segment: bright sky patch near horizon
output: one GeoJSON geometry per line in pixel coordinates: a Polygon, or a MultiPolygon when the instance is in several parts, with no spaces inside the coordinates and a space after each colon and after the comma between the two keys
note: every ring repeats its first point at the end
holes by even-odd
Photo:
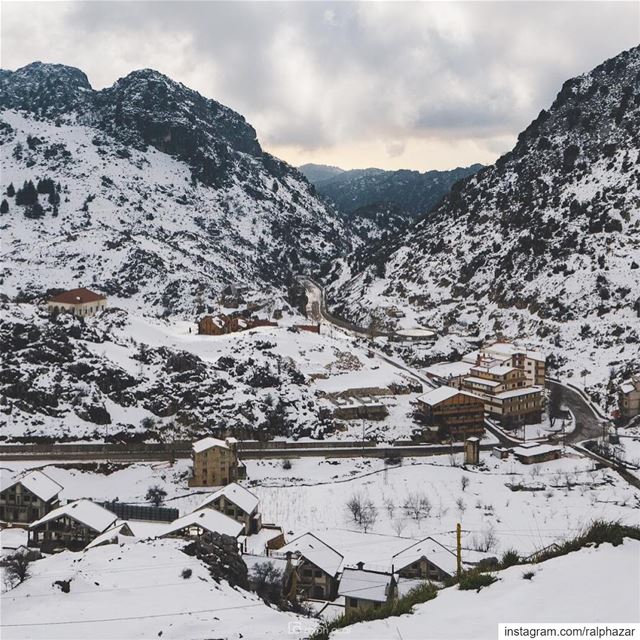
{"type": "Polygon", "coordinates": [[[240,112],[256,129],[263,148],[294,165],[313,162],[349,168],[378,167],[388,169],[446,169],[478,162],[490,163],[513,146],[518,133],[543,109],[549,106],[565,81],[640,43],[640,2],[179,2],[173,1],[125,2],[90,0],[71,2],[1,1],[2,67],[13,70],[36,60],[70,65],[83,69],[95,89],[103,88],[136,68],[153,68],[240,112]]]}

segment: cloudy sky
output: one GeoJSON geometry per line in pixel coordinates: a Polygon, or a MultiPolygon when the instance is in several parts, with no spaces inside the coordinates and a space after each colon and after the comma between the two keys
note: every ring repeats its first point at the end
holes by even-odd
{"type": "Polygon", "coordinates": [[[423,170],[492,161],[512,146],[518,133],[552,100],[565,80],[640,42],[640,2],[361,2],[99,2],[1,2],[2,68],[14,69],[36,60],[74,65],[86,72],[94,88],[101,88],[137,68],[151,67],[239,111],[255,126],[263,147],[293,164],[317,162],[348,167],[413,168],[423,170]]]}

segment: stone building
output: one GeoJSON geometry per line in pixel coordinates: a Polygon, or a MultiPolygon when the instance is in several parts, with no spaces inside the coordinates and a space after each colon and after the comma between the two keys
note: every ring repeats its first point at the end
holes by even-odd
{"type": "Polygon", "coordinates": [[[206,437],[194,443],[192,448],[193,468],[193,475],[188,481],[189,486],[219,486],[228,484],[245,477],[245,466],[238,460],[237,439],[229,437],[224,440],[211,437],[206,437]]]}
{"type": "Polygon", "coordinates": [[[640,415],[640,373],[623,382],[620,387],[619,394],[619,406],[620,416],[625,419],[629,419],[634,417],[640,415]]]}
{"type": "Polygon", "coordinates": [[[103,295],[90,290],[86,288],[78,288],[72,290],[66,291],[54,296],[47,301],[47,305],[49,313],[56,313],[66,311],[78,316],[87,317],[92,316],[107,307],[107,298],[103,295]]]}

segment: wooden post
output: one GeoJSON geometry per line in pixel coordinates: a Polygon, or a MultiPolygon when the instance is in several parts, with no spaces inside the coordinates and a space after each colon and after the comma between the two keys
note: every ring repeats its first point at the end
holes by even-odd
{"type": "Polygon", "coordinates": [[[457,554],[457,575],[460,576],[462,570],[461,547],[461,524],[457,522],[456,531],[456,542],[457,542],[456,546],[457,554]]]}

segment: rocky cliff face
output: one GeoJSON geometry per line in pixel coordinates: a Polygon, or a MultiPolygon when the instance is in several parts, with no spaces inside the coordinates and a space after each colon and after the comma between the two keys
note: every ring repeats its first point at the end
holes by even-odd
{"type": "Polygon", "coordinates": [[[225,286],[233,282],[268,295],[282,293],[294,272],[315,268],[349,247],[349,235],[340,216],[322,202],[299,172],[261,150],[254,129],[238,113],[152,70],[135,71],[106,89],[94,92],[83,72],[66,66],[35,63],[14,72],[0,72],[0,134],[3,195],[9,210],[0,216],[5,241],[4,290],[10,297],[31,298],[49,289],[86,285],[106,292],[124,306],[155,314],[190,314],[197,303],[211,303],[225,286]],[[11,193],[29,181],[38,186],[37,203],[25,203],[11,193]]]}
{"type": "Polygon", "coordinates": [[[337,311],[362,322],[392,303],[406,308],[411,321],[437,325],[441,330],[459,330],[482,336],[497,332],[532,337],[560,348],[570,347],[587,362],[602,361],[605,378],[607,362],[622,368],[638,352],[640,302],[640,47],[611,58],[590,72],[566,82],[551,107],[540,114],[522,133],[514,149],[464,182],[458,183],[438,207],[390,244],[367,255],[364,268],[351,279],[335,284],[331,292],[337,311]]]}

